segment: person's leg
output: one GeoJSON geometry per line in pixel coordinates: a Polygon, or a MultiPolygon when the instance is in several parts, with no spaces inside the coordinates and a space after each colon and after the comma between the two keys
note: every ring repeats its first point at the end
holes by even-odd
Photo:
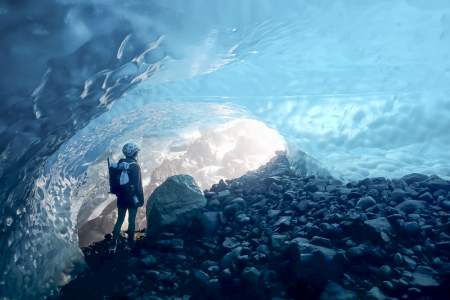
{"type": "Polygon", "coordinates": [[[124,221],[126,212],[126,208],[124,208],[118,207],[118,215],[116,223],[113,230],[113,238],[117,240],[120,234],[120,230],[124,221]]]}
{"type": "Polygon", "coordinates": [[[129,242],[133,242],[134,241],[135,227],[135,221],[137,213],[137,208],[128,208],[128,240],[129,242]]]}

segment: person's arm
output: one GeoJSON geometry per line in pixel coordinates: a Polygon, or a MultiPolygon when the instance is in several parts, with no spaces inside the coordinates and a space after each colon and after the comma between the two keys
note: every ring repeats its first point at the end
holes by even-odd
{"type": "Polygon", "coordinates": [[[130,180],[134,188],[134,191],[138,199],[141,206],[144,202],[143,188],[142,183],[141,172],[140,168],[138,164],[133,164],[131,168],[130,180]]]}

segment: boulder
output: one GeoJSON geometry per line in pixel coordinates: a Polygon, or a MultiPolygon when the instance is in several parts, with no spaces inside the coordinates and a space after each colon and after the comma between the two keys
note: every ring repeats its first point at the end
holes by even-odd
{"type": "Polygon", "coordinates": [[[191,176],[187,175],[176,175],[170,177],[163,183],[152,193],[147,202],[147,234],[153,235],[160,232],[161,228],[171,225],[182,226],[188,226],[191,222],[193,218],[199,215],[199,210],[206,205],[206,199],[200,189],[191,176]]]}

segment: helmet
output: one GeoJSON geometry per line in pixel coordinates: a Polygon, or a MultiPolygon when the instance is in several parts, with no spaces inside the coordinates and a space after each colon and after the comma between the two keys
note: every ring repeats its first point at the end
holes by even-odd
{"type": "Polygon", "coordinates": [[[127,157],[134,157],[140,150],[138,146],[134,143],[130,142],[125,144],[122,149],[123,154],[127,157]]]}

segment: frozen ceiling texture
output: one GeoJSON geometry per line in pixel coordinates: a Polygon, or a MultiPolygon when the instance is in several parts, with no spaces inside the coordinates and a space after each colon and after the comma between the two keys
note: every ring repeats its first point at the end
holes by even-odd
{"type": "Polygon", "coordinates": [[[46,297],[70,279],[70,274],[84,263],[79,246],[99,239],[109,230],[114,219],[114,199],[107,195],[105,159],[110,156],[118,159],[121,144],[132,139],[141,144],[146,196],[166,177],[181,172],[192,174],[204,189],[221,178],[233,178],[264,163],[278,150],[287,150],[291,160],[307,160],[310,169],[298,171],[309,173],[325,172],[343,180],[375,176],[395,177],[414,172],[450,177],[450,2],[442,0],[334,0],[284,1],[252,0],[245,1],[175,0],[89,1],[85,0],[7,1],[0,2],[0,92],[2,108],[0,114],[0,298],[25,299],[46,297]]]}

